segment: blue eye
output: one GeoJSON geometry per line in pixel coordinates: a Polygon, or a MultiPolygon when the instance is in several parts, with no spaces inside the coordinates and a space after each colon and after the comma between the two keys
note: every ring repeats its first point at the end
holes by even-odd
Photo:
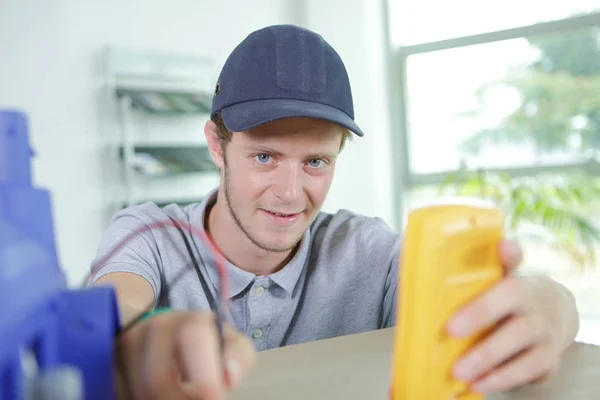
{"type": "Polygon", "coordinates": [[[256,159],[259,163],[264,164],[269,162],[271,158],[269,155],[265,154],[260,154],[254,157],[256,158],[256,159]]]}
{"type": "Polygon", "coordinates": [[[318,168],[321,164],[323,161],[319,159],[313,159],[309,161],[310,166],[313,167],[318,168]]]}

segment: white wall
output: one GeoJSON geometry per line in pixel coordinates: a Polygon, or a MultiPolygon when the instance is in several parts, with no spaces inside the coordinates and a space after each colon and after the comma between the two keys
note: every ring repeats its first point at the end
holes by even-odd
{"type": "Polygon", "coordinates": [[[306,0],[306,13],[305,26],[322,34],[339,53],[346,65],[351,82],[354,97],[355,119],[366,135],[362,138],[356,138],[342,153],[331,192],[325,205],[326,210],[345,208],[367,215],[381,217],[396,230],[396,210],[393,206],[392,168],[390,143],[389,88],[387,77],[387,41],[384,20],[387,16],[384,9],[385,0],[306,0]]]}
{"type": "MultiPolygon", "coordinates": [[[[29,114],[33,146],[37,153],[34,163],[35,183],[52,191],[56,234],[59,256],[71,282],[79,282],[86,272],[109,217],[106,206],[113,176],[104,159],[106,115],[99,103],[101,52],[106,44],[191,53],[213,57],[220,66],[232,48],[251,31],[274,23],[295,23],[320,32],[339,51],[349,70],[355,97],[356,116],[366,135],[348,146],[342,156],[330,196],[325,206],[326,210],[346,208],[369,215],[378,215],[394,225],[391,201],[386,89],[383,73],[382,9],[375,0],[256,0],[252,1],[164,0],[0,0],[0,108],[20,108],[29,114]]],[[[203,134],[201,124],[197,134],[203,134]]]]}

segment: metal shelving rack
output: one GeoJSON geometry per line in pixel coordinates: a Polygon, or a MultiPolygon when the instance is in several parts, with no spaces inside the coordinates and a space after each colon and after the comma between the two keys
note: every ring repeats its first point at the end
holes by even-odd
{"type": "Polygon", "coordinates": [[[182,205],[202,200],[206,192],[218,184],[218,171],[212,163],[202,130],[201,117],[208,118],[216,79],[214,62],[208,58],[151,51],[107,48],[105,54],[105,73],[107,93],[116,112],[117,132],[113,141],[122,171],[123,198],[119,200],[121,207],[128,207],[148,201],[152,201],[161,206],[171,203],[182,205]],[[177,121],[195,118],[193,135],[181,138],[177,121]],[[155,125],[160,125],[160,135],[150,136],[143,126],[154,127],[148,120],[154,120],[155,125]],[[145,124],[140,124],[139,120],[146,120],[145,124]]]}

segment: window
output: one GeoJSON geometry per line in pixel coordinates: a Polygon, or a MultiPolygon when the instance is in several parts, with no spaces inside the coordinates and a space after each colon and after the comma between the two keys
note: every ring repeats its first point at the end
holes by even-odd
{"type": "MultiPolygon", "coordinates": [[[[496,5],[466,0],[448,3],[424,1],[389,0],[391,40],[395,47],[394,70],[400,82],[397,97],[401,110],[397,114],[405,151],[398,175],[403,177],[402,196],[405,201],[402,225],[406,220],[407,212],[449,192],[439,191],[446,180],[465,171],[475,177],[474,171],[481,169],[486,180],[485,187],[495,188],[494,199],[505,209],[508,218],[517,222],[511,227],[525,248],[525,268],[529,271],[542,271],[569,287],[576,295],[582,315],[586,318],[600,318],[600,235],[596,241],[585,239],[600,227],[600,2],[588,0],[576,0],[559,3],[537,2],[535,9],[526,2],[511,1],[496,5]],[[583,268],[579,262],[589,249],[595,251],[596,259],[583,268]],[[583,201],[571,204],[566,200],[580,197],[583,201]]],[[[478,197],[483,193],[474,191],[466,194],[478,197]]],[[[464,189],[466,185],[453,185],[454,189],[464,189]]]]}
{"type": "Polygon", "coordinates": [[[589,80],[600,82],[600,54],[589,58],[592,37],[597,47],[598,29],[593,28],[529,39],[521,38],[414,55],[407,58],[407,96],[409,139],[410,171],[418,174],[439,172],[458,168],[461,159],[468,158],[471,166],[491,168],[524,167],[567,164],[584,161],[589,152],[600,144],[600,116],[600,104],[595,104],[600,86],[589,80]]]}
{"type": "Polygon", "coordinates": [[[404,46],[437,41],[463,36],[473,35],[525,26],[543,22],[558,21],[574,15],[583,15],[600,10],[600,5],[597,0],[573,0],[566,2],[555,2],[508,0],[501,2],[488,2],[473,0],[457,0],[450,2],[444,2],[437,0],[408,1],[404,0],[388,0],[388,8],[390,16],[391,40],[396,46],[404,46]]]}

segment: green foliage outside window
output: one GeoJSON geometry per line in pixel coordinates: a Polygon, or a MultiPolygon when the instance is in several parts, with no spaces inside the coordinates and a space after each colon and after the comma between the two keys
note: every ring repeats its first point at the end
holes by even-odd
{"type": "Polygon", "coordinates": [[[600,29],[596,28],[557,35],[529,38],[529,42],[539,53],[539,58],[523,69],[513,71],[503,80],[486,84],[477,93],[480,103],[479,107],[462,115],[476,116],[487,107],[484,100],[487,91],[497,85],[507,86],[517,91],[521,100],[520,105],[497,126],[488,127],[461,144],[461,149],[466,155],[478,153],[484,145],[499,143],[530,143],[538,152],[567,151],[589,160],[588,167],[576,173],[549,173],[518,177],[510,177],[504,173],[470,169],[465,167],[450,176],[440,189],[440,194],[476,196],[492,200],[506,211],[510,231],[517,232],[525,225],[534,225],[543,229],[554,244],[568,253],[578,266],[594,264],[598,257],[595,250],[600,246],[600,228],[594,221],[593,216],[600,217],[600,90],[600,29]]]}

